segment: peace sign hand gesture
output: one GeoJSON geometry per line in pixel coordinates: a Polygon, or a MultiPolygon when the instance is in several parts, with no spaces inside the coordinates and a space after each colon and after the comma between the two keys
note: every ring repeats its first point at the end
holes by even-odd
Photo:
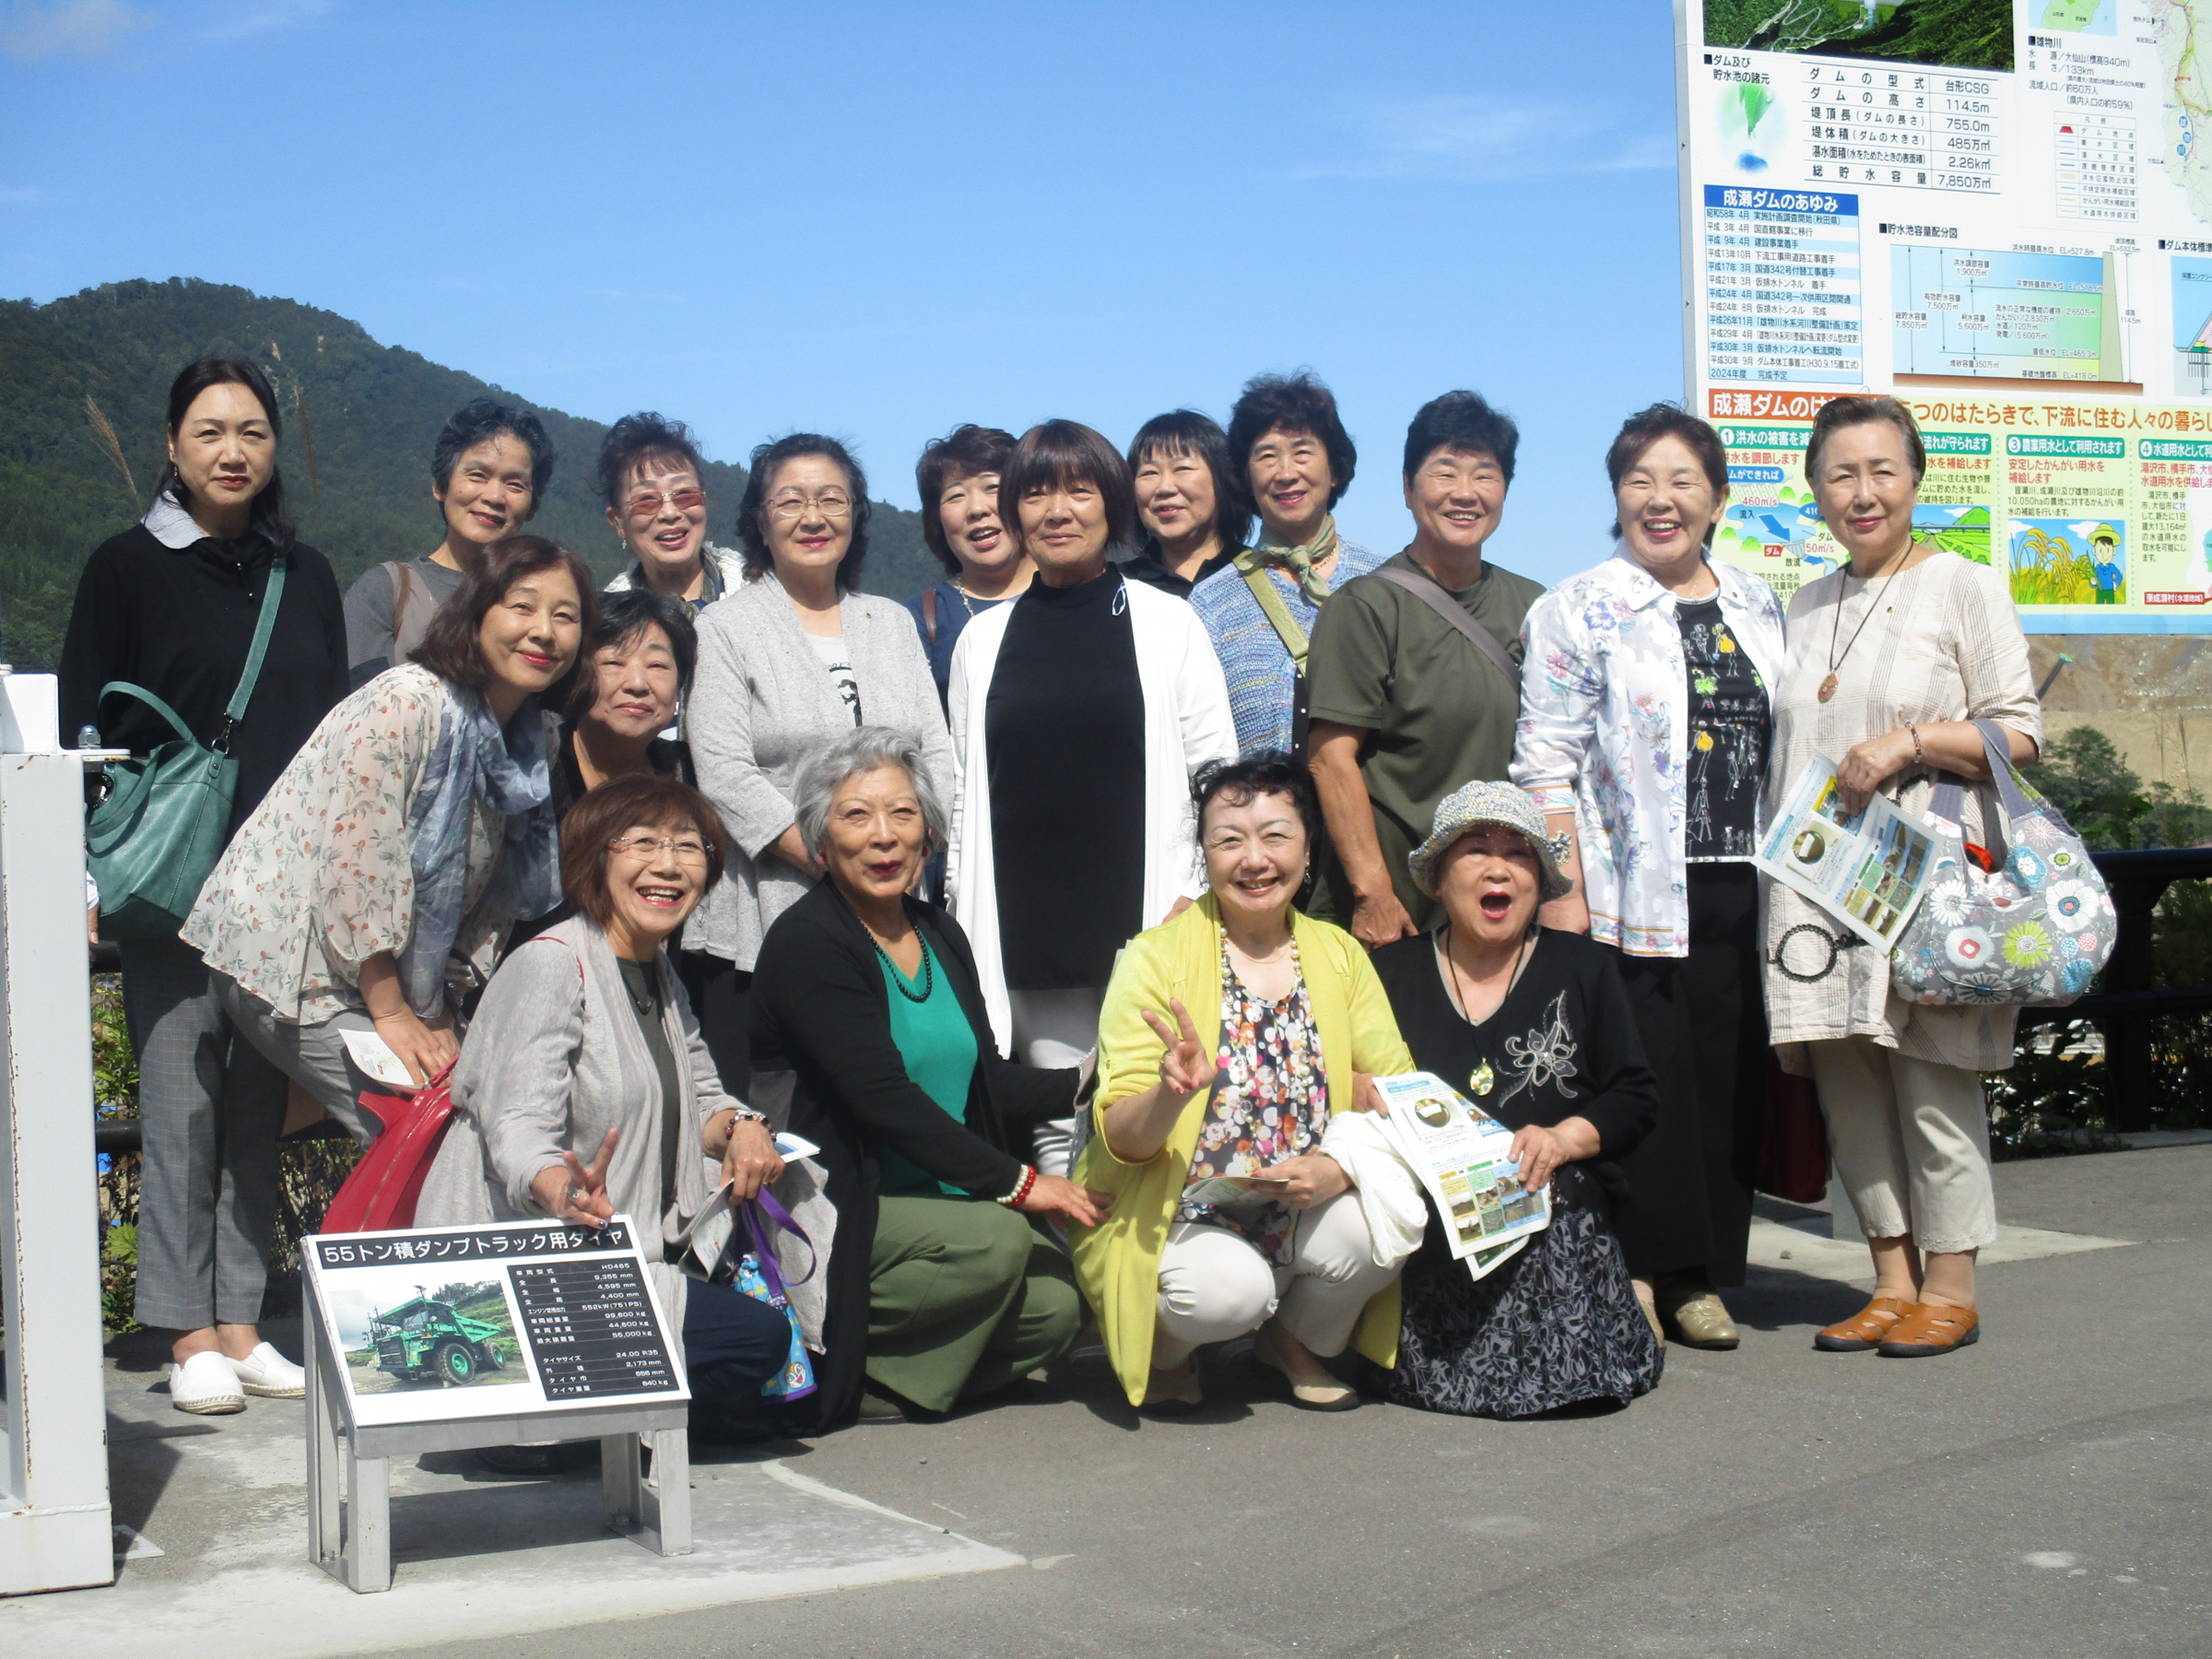
{"type": "Polygon", "coordinates": [[[1184,1100],[1212,1086],[1217,1072],[1215,1058],[1205,1051],[1185,1005],[1178,998],[1170,1002],[1179,1029],[1171,1029],[1158,1013],[1143,1009],[1143,1017],[1165,1045],[1159,1065],[1161,1086],[1171,1097],[1184,1100]]]}
{"type": "Polygon", "coordinates": [[[532,1189],[542,1209],[558,1219],[602,1229],[615,1213],[605,1180],[619,1131],[609,1129],[593,1162],[587,1168],[572,1151],[563,1150],[561,1165],[546,1167],[533,1181],[532,1189]]]}

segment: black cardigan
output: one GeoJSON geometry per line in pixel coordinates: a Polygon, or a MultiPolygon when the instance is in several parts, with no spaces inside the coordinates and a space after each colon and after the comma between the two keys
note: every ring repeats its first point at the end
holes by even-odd
{"type": "Polygon", "coordinates": [[[907,913],[930,946],[969,1020],[979,1050],[963,1125],[911,1080],[891,1033],[888,998],[872,938],[833,884],[826,880],[778,918],[763,941],[754,972],[751,1001],[752,1103],[775,1124],[817,1143],[838,1221],[830,1266],[823,1355],[817,1357],[818,1393],[801,1405],[793,1433],[818,1433],[855,1416],[865,1376],[871,1256],[882,1153],[894,1148],[929,1174],[984,1200],[1011,1191],[1025,1162],[1030,1127],[1073,1111],[1077,1072],[1030,1068],[1003,1059],[992,1033],[969,941],[944,909],[908,898],[907,913]]]}
{"type": "MultiPolygon", "coordinates": [[[[89,557],[80,578],[62,652],[58,691],[63,741],[74,744],[80,726],[96,725],[107,745],[143,754],[175,736],[168,724],[145,703],[120,695],[100,708],[99,688],[118,678],[143,686],[169,703],[203,745],[215,740],[250,649],[275,549],[253,531],[234,542],[204,537],[182,549],[168,548],[141,524],[102,544],[89,557]]],[[[278,613],[253,696],[230,741],[239,766],[230,831],[249,817],[324,716],[349,690],[342,603],[328,560],[310,546],[293,544],[278,613]]]]}

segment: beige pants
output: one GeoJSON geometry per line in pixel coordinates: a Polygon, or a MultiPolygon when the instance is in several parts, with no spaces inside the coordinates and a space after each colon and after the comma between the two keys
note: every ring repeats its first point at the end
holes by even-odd
{"type": "Polygon", "coordinates": [[[1806,1044],[1837,1171],[1869,1239],[1909,1235],[1922,1251],[1947,1254],[1983,1248],[1997,1239],[1985,1100],[1978,1073],[1907,1056],[1862,1036],[1806,1044]]]}
{"type": "Polygon", "coordinates": [[[1221,1227],[1184,1223],[1171,1224],[1160,1262],[1152,1366],[1162,1371],[1179,1366],[1201,1345],[1222,1342],[1250,1333],[1279,1312],[1283,1326],[1323,1359],[1342,1353],[1367,1301],[1396,1277],[1400,1264],[1378,1267],[1356,1193],[1347,1192],[1298,1216],[1291,1262],[1276,1266],[1241,1236],[1221,1227]]]}

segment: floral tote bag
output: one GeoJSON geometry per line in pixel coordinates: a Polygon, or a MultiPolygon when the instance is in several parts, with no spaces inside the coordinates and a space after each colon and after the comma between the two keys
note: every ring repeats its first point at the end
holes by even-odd
{"type": "Polygon", "coordinates": [[[1937,831],[1936,866],[1921,902],[1891,955],[1892,985],[1900,998],[1922,1005],[2064,1005],[2081,995],[2113,951],[2118,919],[2105,884],[2083,843],[2054,808],[2014,771],[2004,729],[1992,720],[1974,721],[1982,735],[2004,822],[2005,857],[1986,874],[1968,856],[1959,828],[1965,784],[1950,773],[1940,775],[1928,807],[1937,831]]]}

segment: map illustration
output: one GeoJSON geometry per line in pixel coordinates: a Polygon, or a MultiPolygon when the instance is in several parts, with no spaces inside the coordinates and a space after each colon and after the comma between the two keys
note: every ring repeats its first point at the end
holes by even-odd
{"type": "MultiPolygon", "coordinates": [[[[1704,41],[1707,46],[1893,61],[1953,67],[2010,72],[2015,65],[2011,0],[1703,0],[1704,41]]],[[[2045,0],[2052,11],[2111,12],[2115,0],[2045,0]]],[[[2053,23],[2050,27],[2082,29],[2085,24],[2053,23]]]]}
{"type": "Polygon", "coordinates": [[[2118,0],[2044,0],[2035,28],[2045,30],[2109,36],[2116,35],[2116,18],[2118,0]]]}
{"type": "Polygon", "coordinates": [[[2165,135],[2159,155],[2171,179],[2185,192],[2193,213],[2201,221],[2212,225],[2212,155],[2200,141],[2212,119],[2212,71],[2203,54],[2201,0],[2150,0],[2148,14],[2165,91],[2165,135]]]}

